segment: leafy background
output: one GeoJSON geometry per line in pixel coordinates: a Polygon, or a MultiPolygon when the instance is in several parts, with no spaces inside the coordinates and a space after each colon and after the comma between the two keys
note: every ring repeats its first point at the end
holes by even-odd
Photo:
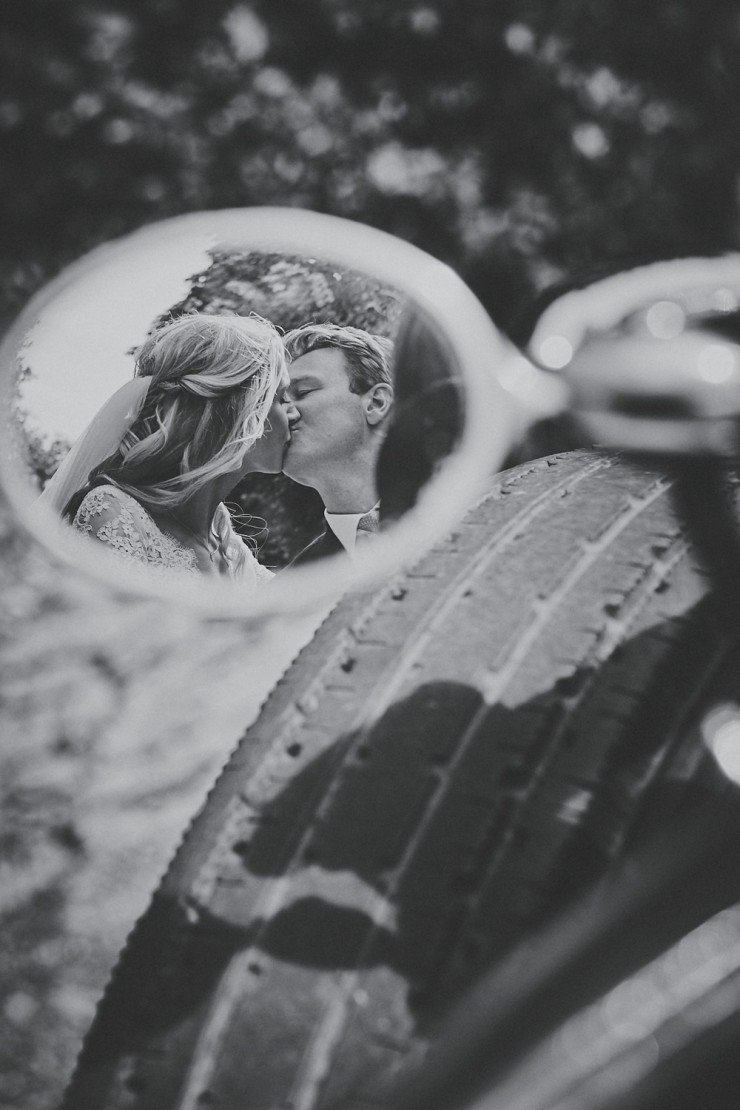
{"type": "MultiPolygon", "coordinates": [[[[508,334],[523,341],[539,306],[556,289],[639,261],[738,248],[739,17],[735,0],[498,0],[252,0],[101,0],[0,0],[0,319],[8,320],[40,284],[95,244],[157,219],[189,211],[265,203],[303,206],[362,220],[408,239],[455,266],[508,334]]],[[[112,637],[105,605],[93,629],[102,642],[90,657],[58,642],[59,586],[48,582],[48,619],[24,657],[7,645],[0,827],[3,944],[0,953],[1,1105],[48,1110],[56,1104],[134,903],[134,881],[143,901],[169,848],[163,822],[175,838],[209,781],[230,727],[218,716],[209,750],[203,751],[199,698],[188,695],[178,727],[157,755],[161,778],[148,793],[152,763],[147,726],[155,710],[143,699],[138,732],[119,730],[123,712],[137,701],[118,678],[158,664],[142,658],[139,638],[112,637]],[[130,802],[144,791],[148,820],[130,802]],[[117,653],[114,666],[101,666],[106,651],[117,653]]],[[[3,605],[19,639],[33,616],[34,588],[18,588],[18,566],[41,578],[37,559],[29,567],[10,530],[4,538],[3,605]]],[[[198,671],[178,670],[168,708],[182,696],[182,674],[198,671]]],[[[249,685],[225,670],[231,694],[249,685]]],[[[65,588],[75,604],[80,586],[71,577],[65,588]]],[[[225,642],[225,663],[239,646],[225,642]]]]}
{"type": "Polygon", "coordinates": [[[413,241],[456,267],[502,326],[520,338],[543,289],[644,259],[720,250],[738,242],[739,18],[734,0],[503,0],[434,0],[425,4],[400,0],[111,0],[100,4],[75,0],[4,0],[2,7],[0,123],[3,151],[2,302],[9,312],[59,266],[101,241],[161,217],[193,210],[266,203],[303,206],[363,220],[413,241]]]}

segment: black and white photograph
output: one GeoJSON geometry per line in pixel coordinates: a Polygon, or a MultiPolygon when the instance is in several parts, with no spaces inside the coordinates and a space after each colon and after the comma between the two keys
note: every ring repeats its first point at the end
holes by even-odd
{"type": "Polygon", "coordinates": [[[740,1078],[740,134],[740,12],[724,0],[2,0],[0,41],[0,1110],[734,1110],[740,1078]]]}

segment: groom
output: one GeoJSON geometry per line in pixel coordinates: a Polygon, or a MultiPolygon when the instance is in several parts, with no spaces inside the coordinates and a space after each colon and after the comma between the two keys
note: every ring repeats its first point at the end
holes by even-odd
{"type": "Polygon", "coordinates": [[[309,324],[289,332],[283,339],[290,361],[291,438],[283,466],[284,473],[300,484],[314,487],[320,494],[325,506],[325,530],[296,556],[291,566],[341,552],[353,555],[359,532],[378,531],[378,496],[375,473],[378,454],[388,426],[393,400],[391,367],[393,348],[391,341],[356,328],[327,324],[309,324]]]}

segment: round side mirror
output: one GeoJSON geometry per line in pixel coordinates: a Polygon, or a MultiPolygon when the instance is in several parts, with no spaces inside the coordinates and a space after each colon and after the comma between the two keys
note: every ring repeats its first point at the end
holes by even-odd
{"type": "Polygon", "coordinates": [[[7,407],[14,413],[2,457],[0,479],[31,544],[41,543],[80,572],[118,593],[124,585],[138,595],[168,598],[212,615],[246,618],[252,622],[323,603],[351,585],[363,587],[384,579],[399,565],[415,560],[460,517],[480,488],[481,478],[499,465],[520,427],[535,371],[495,330],[483,307],[453,271],[416,248],[389,235],[349,221],[297,210],[259,208],[188,215],[158,223],[96,250],[72,266],[35,297],[12,328],[0,351],[0,373],[7,407]],[[114,390],[134,374],[134,349],[168,316],[193,311],[259,314],[286,328],[310,321],[339,322],[397,339],[393,370],[398,401],[396,422],[378,467],[378,485],[390,519],[371,549],[358,550],[354,561],[337,558],[280,572],[268,589],[250,597],[216,580],[199,589],[135,566],[123,576],[120,562],[61,523],[58,515],[33,504],[39,489],[68,446],[114,390]]]}

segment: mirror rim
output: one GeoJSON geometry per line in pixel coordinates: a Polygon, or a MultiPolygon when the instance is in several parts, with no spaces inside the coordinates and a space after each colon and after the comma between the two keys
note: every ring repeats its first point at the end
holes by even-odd
{"type": "Polygon", "coordinates": [[[271,616],[310,609],[334,599],[347,590],[371,588],[417,560],[453,527],[481,492],[486,478],[501,464],[522,423],[521,401],[497,381],[501,365],[523,362],[521,354],[499,332],[471,290],[452,269],[419,248],[391,234],[352,220],[302,209],[259,206],[188,213],[147,224],[122,237],[97,246],[64,269],[32,297],[10,327],[0,346],[0,388],[9,402],[17,376],[17,359],[22,343],[41,311],[73,283],[157,235],[161,247],[207,221],[214,247],[226,240],[238,246],[242,238],[249,249],[304,254],[368,273],[370,277],[389,283],[438,323],[460,365],[465,391],[465,421],[460,443],[421,492],[416,504],[351,562],[340,555],[278,573],[267,590],[240,598],[232,583],[207,581],[196,588],[168,577],[151,575],[151,567],[132,567],[121,577],[109,552],[95,550],[85,537],[77,536],[47,509],[42,510],[29,499],[29,484],[18,468],[17,451],[8,449],[12,433],[6,429],[0,457],[0,481],[19,525],[43,548],[114,592],[172,600],[212,617],[263,621],[271,616]]]}

